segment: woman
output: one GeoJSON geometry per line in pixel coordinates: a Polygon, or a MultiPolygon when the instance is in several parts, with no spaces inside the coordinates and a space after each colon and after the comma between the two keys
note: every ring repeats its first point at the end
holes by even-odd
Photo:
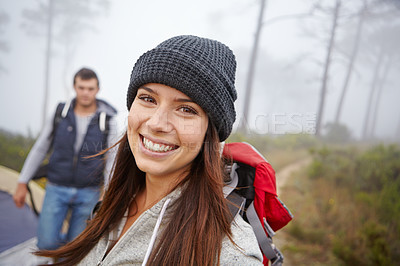
{"type": "Polygon", "coordinates": [[[133,69],[127,95],[127,104],[129,112],[127,131],[120,141],[112,178],[99,211],[83,233],[70,243],[55,251],[38,251],[38,255],[61,259],[55,265],[79,264],[84,265],[206,265],[262,265],[262,255],[251,227],[237,214],[233,219],[228,208],[228,203],[223,194],[224,178],[224,165],[220,157],[220,143],[230,135],[235,118],[234,102],[237,96],[234,86],[236,63],[232,50],[220,42],[194,36],[177,36],[165,41],[139,58],[133,69]]]}

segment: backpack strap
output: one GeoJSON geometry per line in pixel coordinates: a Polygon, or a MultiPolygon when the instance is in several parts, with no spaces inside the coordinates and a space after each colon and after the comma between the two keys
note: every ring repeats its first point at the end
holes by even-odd
{"type": "Polygon", "coordinates": [[[225,185],[223,188],[224,197],[227,198],[236,188],[238,184],[238,175],[236,171],[237,168],[239,167],[237,163],[233,163],[232,166],[228,166],[231,167],[226,169],[229,171],[230,171],[230,178],[231,182],[230,183],[225,185]]]}
{"type": "Polygon", "coordinates": [[[63,109],[62,110],[61,117],[64,118],[65,118],[67,114],[71,104],[71,100],[70,100],[66,102],[63,109]]]}
{"type": "Polygon", "coordinates": [[[102,132],[104,132],[106,129],[106,113],[103,111],[102,111],[99,116],[99,127],[102,132]]]}
{"type": "Polygon", "coordinates": [[[246,199],[242,197],[241,196],[234,192],[233,192],[226,197],[226,198],[228,201],[228,207],[232,216],[232,222],[236,216],[236,215],[240,214],[239,215],[243,216],[243,211],[246,199]]]}
{"type": "MultiPolygon", "coordinates": [[[[271,266],[281,266],[283,263],[284,257],[277,247],[273,243],[272,237],[275,233],[264,218],[264,228],[261,223],[254,207],[254,203],[252,201],[245,213],[245,217],[251,226],[256,237],[258,243],[263,254],[267,259],[271,261],[271,266]],[[268,233],[268,236],[265,232],[265,229],[268,233]]],[[[227,197],[228,203],[228,207],[232,216],[232,221],[237,214],[244,216],[243,212],[246,199],[235,192],[233,190],[227,197]]]]}
{"type": "Polygon", "coordinates": [[[100,130],[103,134],[103,143],[107,144],[108,146],[108,138],[110,127],[110,122],[111,116],[107,115],[106,112],[102,111],[99,115],[99,128],[100,130]]]}
{"type": "Polygon", "coordinates": [[[49,138],[53,139],[56,130],[58,126],[62,119],[66,117],[71,104],[71,100],[70,100],[65,103],[66,104],[60,103],[58,104],[55,115],[53,121],[53,127],[51,132],[49,136],[49,138]]]}
{"type": "Polygon", "coordinates": [[[260,221],[256,212],[253,202],[249,206],[246,211],[246,216],[249,222],[252,227],[260,247],[264,255],[271,261],[271,265],[278,266],[282,265],[284,258],[282,254],[275,246],[272,241],[272,237],[275,233],[273,231],[269,226],[265,218],[264,219],[264,224],[267,231],[271,230],[273,235],[268,236],[265,232],[263,226],[260,221]]]}

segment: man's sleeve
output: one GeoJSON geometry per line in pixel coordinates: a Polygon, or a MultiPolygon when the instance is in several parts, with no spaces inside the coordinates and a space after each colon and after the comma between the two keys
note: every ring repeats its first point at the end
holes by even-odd
{"type": "Polygon", "coordinates": [[[53,129],[54,115],[46,120],[44,127],[34,145],[28,155],[26,159],[20,174],[18,182],[21,183],[28,183],[32,178],[39,168],[45,157],[49,149],[51,144],[51,140],[50,135],[53,129]]]}
{"type": "MultiPolygon", "coordinates": [[[[112,175],[113,171],[114,162],[118,148],[118,145],[108,151],[106,155],[105,169],[104,172],[104,186],[106,190],[107,188],[112,175]]],[[[108,147],[112,147],[119,139],[118,127],[116,119],[114,115],[109,121],[109,131],[107,139],[107,143],[108,147]]]]}

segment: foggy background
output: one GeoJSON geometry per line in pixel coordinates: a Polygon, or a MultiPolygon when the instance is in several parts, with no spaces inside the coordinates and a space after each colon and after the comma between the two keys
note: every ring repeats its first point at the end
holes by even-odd
{"type": "MultiPolygon", "coordinates": [[[[326,124],[334,122],[343,88],[347,77],[347,88],[338,122],[348,127],[354,139],[380,139],[398,142],[400,133],[399,75],[400,59],[400,1],[365,1],[359,0],[343,1],[338,9],[333,45],[329,49],[337,1],[285,0],[269,0],[265,4],[253,77],[251,100],[249,104],[249,117],[246,124],[253,132],[260,134],[315,133],[317,120],[320,116],[322,135],[326,124]],[[321,117],[321,93],[325,83],[326,92],[323,112],[321,117]]],[[[53,16],[47,115],[52,115],[58,102],[66,100],[74,95],[72,84],[73,74],[83,66],[96,70],[100,80],[100,92],[98,97],[108,101],[120,112],[118,117],[121,131],[126,124],[126,93],[132,68],[139,56],[166,39],[176,35],[189,34],[218,40],[226,44],[234,51],[238,61],[236,86],[238,91],[236,128],[243,119],[244,102],[251,56],[260,10],[260,0],[210,0],[194,1],[172,0],[132,1],[126,0],[108,1],[104,0],[70,1],[53,0],[53,4],[59,8],[53,16]]],[[[25,135],[37,136],[41,129],[44,100],[46,49],[46,7],[49,1],[15,0],[0,0],[0,128],[25,135]]]]}

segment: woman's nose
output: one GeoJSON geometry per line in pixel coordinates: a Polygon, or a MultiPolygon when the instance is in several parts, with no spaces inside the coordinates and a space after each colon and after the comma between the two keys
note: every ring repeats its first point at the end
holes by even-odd
{"type": "Polygon", "coordinates": [[[169,113],[165,108],[159,107],[150,117],[147,122],[147,125],[152,131],[157,132],[169,132],[171,131],[173,127],[171,122],[169,113]]]}

